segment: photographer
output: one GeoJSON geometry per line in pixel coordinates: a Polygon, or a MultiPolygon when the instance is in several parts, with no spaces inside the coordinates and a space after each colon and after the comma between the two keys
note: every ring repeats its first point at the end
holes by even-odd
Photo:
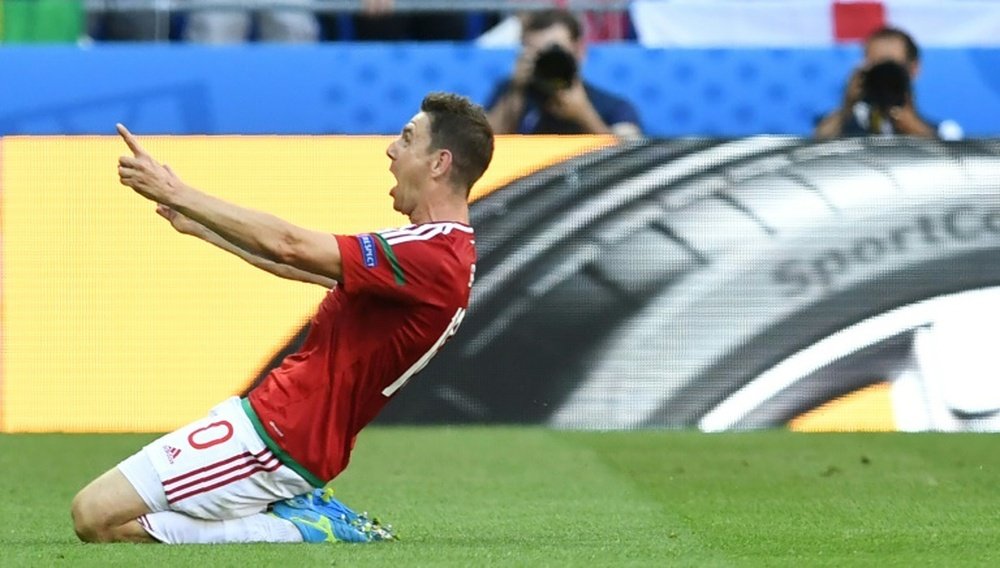
{"type": "Polygon", "coordinates": [[[564,10],[545,10],[524,15],[521,40],[522,46],[512,77],[496,85],[487,105],[490,124],[496,134],[614,134],[624,137],[641,135],[638,114],[630,102],[581,80],[579,66],[585,50],[580,24],[573,14],[564,10]]]}
{"type": "Polygon", "coordinates": [[[928,122],[916,110],[912,88],[912,82],[919,72],[919,49],[911,37],[902,30],[886,27],[873,32],[867,39],[865,45],[865,58],[861,66],[851,75],[846,88],[842,106],[823,117],[815,128],[814,136],[821,139],[852,136],[900,134],[920,137],[953,140],[962,138],[962,128],[953,121],[945,121],[937,124],[928,122]]]}

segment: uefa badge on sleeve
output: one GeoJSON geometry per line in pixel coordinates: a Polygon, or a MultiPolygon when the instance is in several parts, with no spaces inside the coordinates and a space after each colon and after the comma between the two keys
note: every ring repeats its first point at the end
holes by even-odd
{"type": "Polygon", "coordinates": [[[369,234],[357,235],[358,241],[360,245],[363,261],[365,266],[370,269],[377,267],[378,261],[374,238],[369,234]]]}

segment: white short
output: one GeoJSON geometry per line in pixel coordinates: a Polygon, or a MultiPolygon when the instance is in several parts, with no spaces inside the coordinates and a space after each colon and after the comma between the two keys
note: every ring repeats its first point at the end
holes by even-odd
{"type": "Polygon", "coordinates": [[[120,463],[118,467],[153,512],[174,511],[201,519],[220,520],[243,517],[264,511],[270,503],[292,497],[312,490],[313,486],[291,469],[281,463],[255,431],[243,408],[238,397],[231,397],[211,410],[208,416],[163,436],[120,463]]]}

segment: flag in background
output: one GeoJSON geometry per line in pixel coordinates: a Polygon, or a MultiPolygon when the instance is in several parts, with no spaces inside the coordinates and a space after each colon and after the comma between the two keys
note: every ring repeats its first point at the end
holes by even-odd
{"type": "Polygon", "coordinates": [[[923,47],[973,47],[1000,46],[1000,2],[993,0],[649,0],[635,0],[630,8],[632,21],[640,44],[651,47],[823,47],[860,41],[877,28],[887,25],[904,29],[923,47]]]}

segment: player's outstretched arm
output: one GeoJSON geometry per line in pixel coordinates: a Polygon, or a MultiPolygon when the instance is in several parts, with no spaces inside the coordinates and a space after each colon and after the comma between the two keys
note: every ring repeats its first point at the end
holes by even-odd
{"type": "Polygon", "coordinates": [[[181,233],[197,237],[244,260],[248,263],[267,272],[283,278],[320,285],[326,288],[332,288],[338,283],[333,279],[310,273],[293,267],[268,260],[252,254],[227,241],[207,228],[162,204],[157,204],[156,212],[171,223],[175,230],[181,233]]]}
{"type": "Polygon", "coordinates": [[[199,223],[238,248],[269,261],[290,266],[303,271],[340,281],[342,275],[342,259],[336,238],[331,234],[302,228],[266,213],[238,206],[202,192],[184,183],[143,149],[136,139],[122,124],[116,128],[134,155],[120,157],[118,167],[120,182],[148,199],[164,205],[199,223]]]}

